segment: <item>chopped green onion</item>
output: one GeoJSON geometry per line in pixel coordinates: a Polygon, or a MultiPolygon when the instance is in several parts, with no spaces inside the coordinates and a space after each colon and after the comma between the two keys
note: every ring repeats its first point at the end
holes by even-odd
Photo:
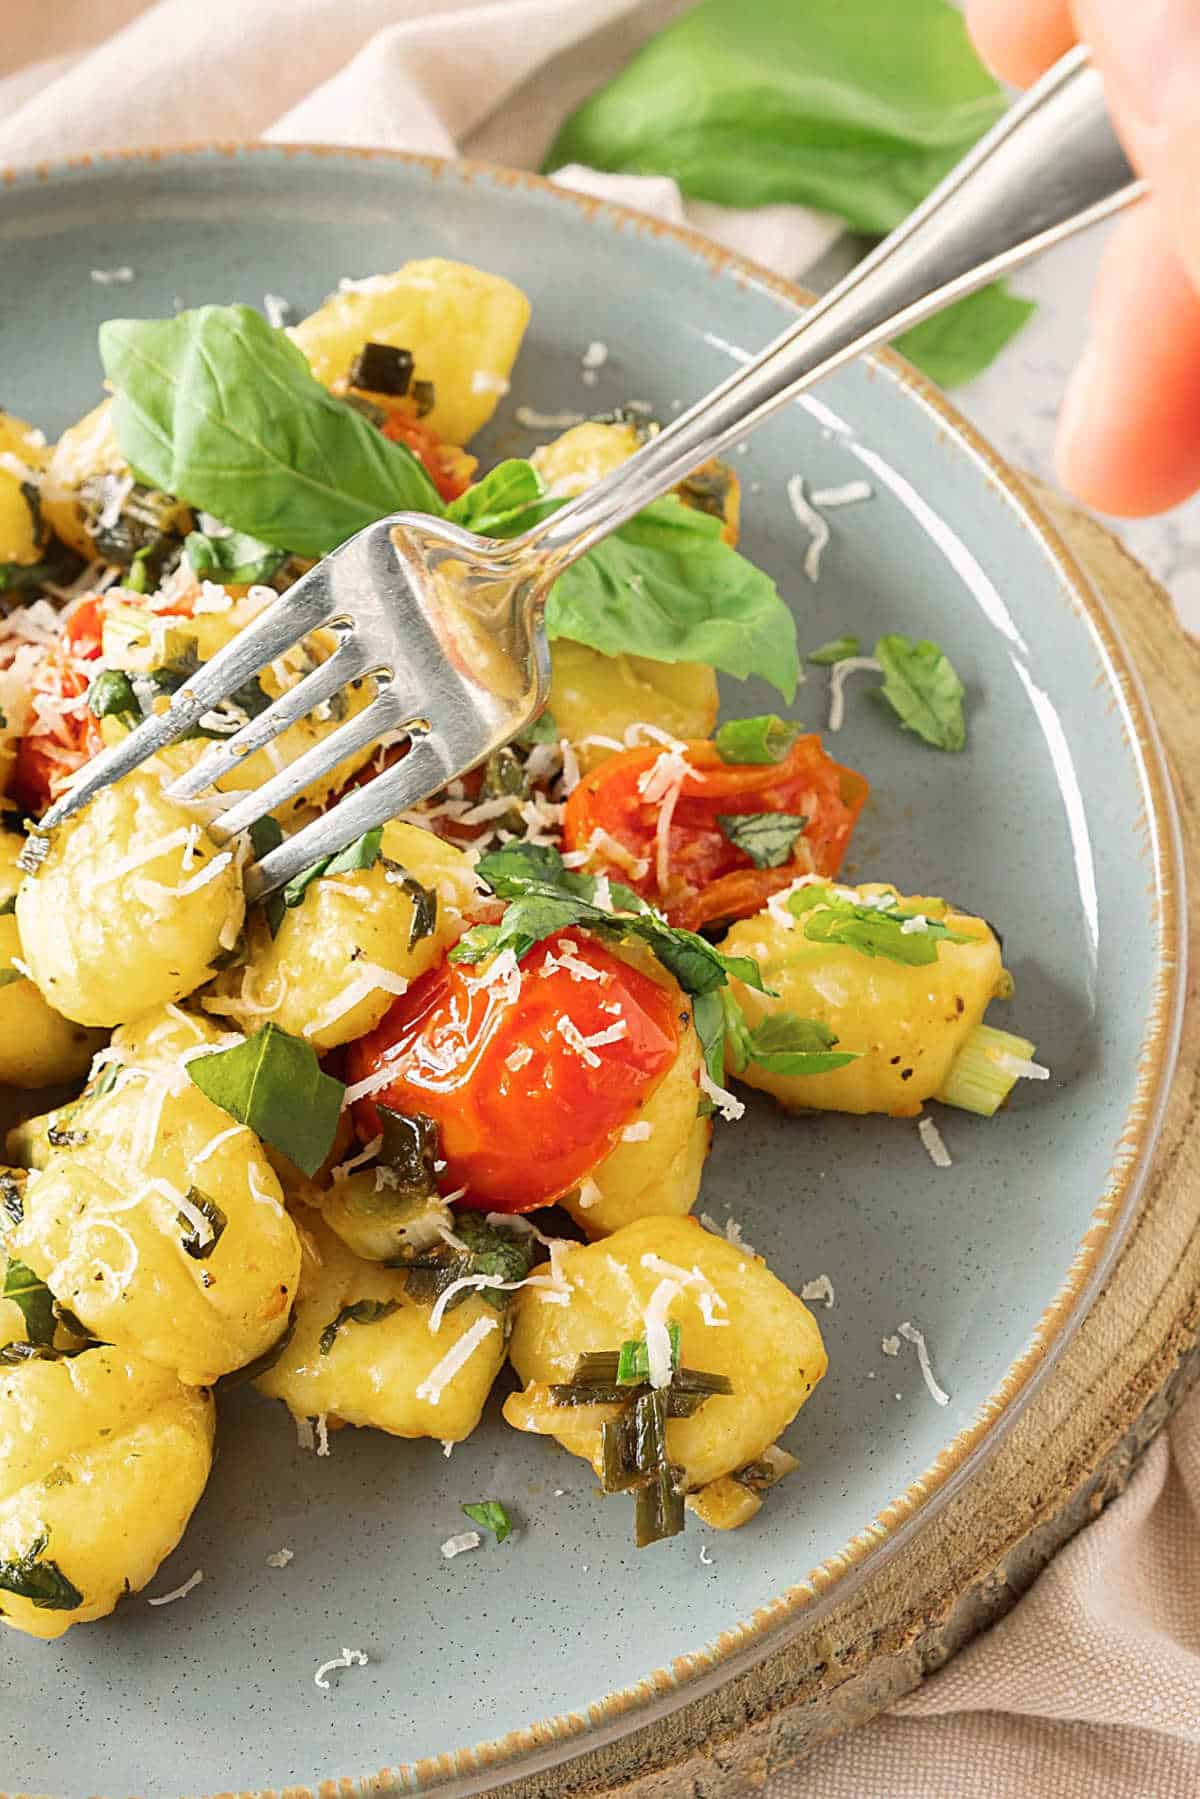
{"type": "Polygon", "coordinates": [[[990,1118],[1006,1100],[1022,1071],[1021,1065],[1030,1062],[1036,1048],[1033,1042],[1013,1034],[980,1024],[968,1035],[950,1068],[941,1088],[935,1096],[940,1102],[990,1118]]]}
{"type": "MultiPolygon", "coordinates": [[[[624,1341],[619,1351],[616,1384],[622,1386],[646,1383],[650,1379],[648,1345],[645,1338],[624,1341]]],[[[672,1373],[678,1371],[681,1333],[678,1322],[670,1321],[667,1326],[670,1343],[671,1367],[672,1373]]]]}

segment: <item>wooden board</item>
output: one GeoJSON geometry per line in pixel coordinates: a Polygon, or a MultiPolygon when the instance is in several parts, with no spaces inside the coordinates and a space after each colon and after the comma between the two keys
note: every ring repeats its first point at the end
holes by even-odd
{"type": "MultiPolygon", "coordinates": [[[[1126,1246],[1099,1298],[1061,1358],[991,1459],[926,1528],[834,1609],[758,1666],[664,1720],[548,1772],[505,1785],[505,1799],[554,1799],[619,1791],[632,1799],[734,1799],[844,1729],[878,1714],[1013,1606],[1055,1552],[1123,1490],[1141,1452],[1200,1373],[1200,1137],[1200,1011],[1191,976],[1180,1059],[1155,1160],[1126,1246]]],[[[1189,889],[1200,893],[1200,644],[1181,631],[1167,596],[1104,528],[1031,482],[1103,596],[1147,689],[1168,753],[1180,808],[1189,889]]],[[[1187,934],[1190,967],[1200,967],[1200,907],[1191,905],[1187,934]]]]}

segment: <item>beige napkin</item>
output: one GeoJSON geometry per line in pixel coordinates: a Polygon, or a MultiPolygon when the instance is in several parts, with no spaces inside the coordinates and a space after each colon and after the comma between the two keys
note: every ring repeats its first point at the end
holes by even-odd
{"type": "MultiPolygon", "coordinates": [[[[0,166],[57,158],[96,149],[260,136],[453,152],[456,147],[497,160],[534,166],[563,114],[681,7],[678,0],[159,0],[0,0],[0,166]]],[[[1013,1613],[890,1713],[771,1780],[767,1799],[967,1799],[1196,1799],[1200,1792],[1200,1394],[1151,1448],[1125,1496],[1064,1551],[1013,1613]]],[[[800,208],[774,207],[750,214],[684,204],[671,181],[621,181],[573,169],[571,182],[694,225],[787,275],[801,272],[829,242],[837,227],[800,208]]]]}

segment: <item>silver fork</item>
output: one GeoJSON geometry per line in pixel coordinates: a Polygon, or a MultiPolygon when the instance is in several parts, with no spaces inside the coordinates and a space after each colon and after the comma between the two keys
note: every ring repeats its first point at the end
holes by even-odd
{"type": "Polygon", "coordinates": [[[1064,57],[994,128],[911,216],[841,282],[760,353],[648,442],[621,467],[518,538],[500,544],[424,515],[396,514],[366,528],[318,564],[184,684],[166,709],[89,763],[38,826],[48,833],[97,793],[186,732],[260,670],[321,627],[338,639],[329,658],[213,750],[167,791],[182,799],[196,798],[250,755],[352,682],[371,677],[378,691],[367,706],[260,787],[235,797],[208,827],[219,843],[229,840],[346,759],[391,733],[403,733],[408,753],[247,869],[247,897],[260,897],[467,771],[525,729],[545,706],[550,661],[542,620],[547,591],[562,572],[613,530],[824,375],[1143,194],[1107,117],[1100,80],[1081,48],[1064,57]]]}

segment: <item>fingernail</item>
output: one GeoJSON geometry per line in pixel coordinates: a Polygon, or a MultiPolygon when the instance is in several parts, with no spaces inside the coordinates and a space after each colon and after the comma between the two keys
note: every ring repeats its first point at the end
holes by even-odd
{"type": "Polygon", "coordinates": [[[1151,131],[1194,120],[1200,79],[1200,9],[1190,0],[1082,0],[1078,8],[1081,36],[1092,48],[1108,85],[1151,131]]]}
{"type": "Polygon", "coordinates": [[[1056,472],[1062,485],[1078,495],[1090,485],[1088,477],[1094,446],[1104,435],[1107,424],[1107,405],[1100,348],[1094,338],[1087,343],[1070,379],[1059,411],[1055,457],[1056,472]]]}

